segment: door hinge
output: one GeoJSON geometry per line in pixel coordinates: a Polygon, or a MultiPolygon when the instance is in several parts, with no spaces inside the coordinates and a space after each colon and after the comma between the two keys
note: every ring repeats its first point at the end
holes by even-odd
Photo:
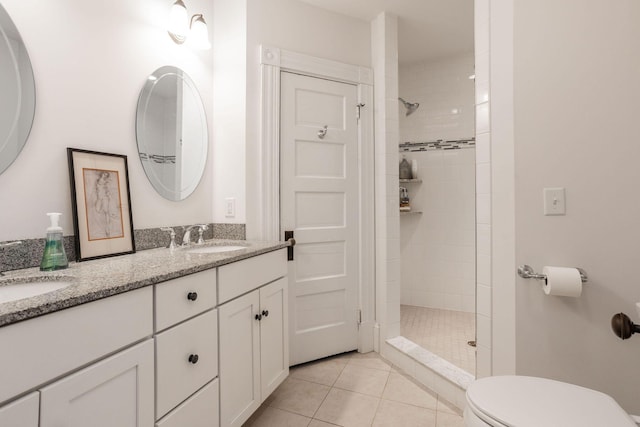
{"type": "Polygon", "coordinates": [[[359,309],[357,311],[357,323],[359,326],[362,322],[362,311],[363,310],[359,309]]]}
{"type": "Polygon", "coordinates": [[[360,120],[361,116],[361,110],[365,105],[364,103],[360,103],[356,105],[357,109],[357,113],[356,111],[357,119],[360,120]]]}

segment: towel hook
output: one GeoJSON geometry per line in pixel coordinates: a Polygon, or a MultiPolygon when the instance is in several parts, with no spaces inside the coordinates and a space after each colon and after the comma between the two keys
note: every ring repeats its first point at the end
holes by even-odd
{"type": "Polygon", "coordinates": [[[326,125],[321,129],[317,132],[317,134],[318,138],[323,139],[326,135],[328,127],[328,125],[326,125]]]}

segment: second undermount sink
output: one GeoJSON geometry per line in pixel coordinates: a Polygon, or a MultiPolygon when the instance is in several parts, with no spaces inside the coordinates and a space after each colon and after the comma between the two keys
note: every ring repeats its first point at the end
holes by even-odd
{"type": "Polygon", "coordinates": [[[240,250],[248,248],[246,246],[224,245],[214,245],[212,246],[208,246],[196,247],[188,249],[187,250],[188,253],[205,254],[209,254],[222,253],[240,250]]]}
{"type": "Polygon", "coordinates": [[[73,282],[68,278],[50,278],[37,276],[36,278],[29,278],[8,282],[4,282],[0,280],[0,304],[32,297],[45,294],[56,291],[69,286],[73,282]]]}

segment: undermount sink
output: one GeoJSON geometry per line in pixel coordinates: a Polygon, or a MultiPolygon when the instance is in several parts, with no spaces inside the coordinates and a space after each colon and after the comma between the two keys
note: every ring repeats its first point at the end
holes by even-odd
{"type": "Polygon", "coordinates": [[[196,247],[188,249],[187,250],[188,253],[203,254],[211,254],[228,252],[240,250],[248,248],[245,246],[223,245],[213,245],[215,246],[210,246],[196,247]]]}
{"type": "Polygon", "coordinates": [[[21,279],[16,281],[4,282],[0,279],[0,304],[32,297],[52,292],[69,286],[73,282],[68,278],[58,278],[36,277],[21,279]]]}

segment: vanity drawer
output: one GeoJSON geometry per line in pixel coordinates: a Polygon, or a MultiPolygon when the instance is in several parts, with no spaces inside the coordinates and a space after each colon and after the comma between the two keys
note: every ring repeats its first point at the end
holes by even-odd
{"type": "Polygon", "coordinates": [[[217,376],[218,372],[217,325],[217,310],[212,310],[161,333],[156,336],[156,419],[160,418],[204,385],[217,376]]]}
{"type": "Polygon", "coordinates": [[[156,427],[213,427],[219,425],[219,391],[218,378],[204,387],[161,420],[156,423],[156,427]]]}
{"type": "Polygon", "coordinates": [[[155,332],[160,331],[189,318],[195,316],[216,306],[216,269],[211,269],[155,285],[155,332]]]}
{"type": "Polygon", "coordinates": [[[282,249],[271,252],[251,258],[225,265],[218,268],[219,290],[219,303],[223,303],[253,290],[265,284],[273,281],[287,274],[287,256],[286,249],[282,249]]]}

